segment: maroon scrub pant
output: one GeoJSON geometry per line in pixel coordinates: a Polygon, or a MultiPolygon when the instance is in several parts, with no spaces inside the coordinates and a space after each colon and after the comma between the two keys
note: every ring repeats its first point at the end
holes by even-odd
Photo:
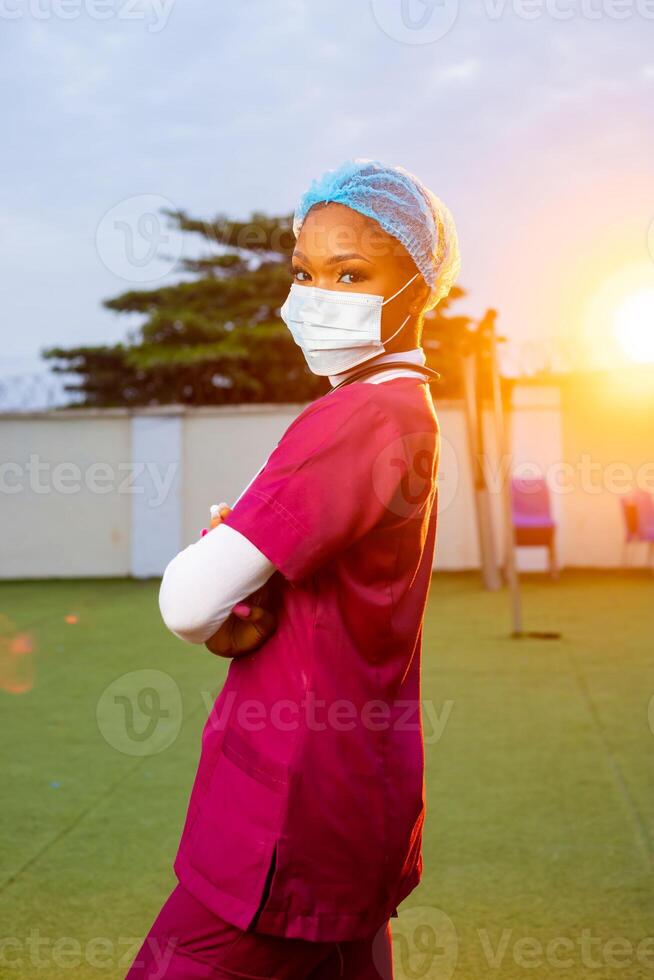
{"type": "Polygon", "coordinates": [[[127,975],[126,980],[235,980],[240,977],[249,980],[393,980],[390,924],[368,939],[342,942],[316,942],[272,936],[252,931],[243,931],[215,916],[187,892],[182,885],[178,885],[165,903],[127,975]]]}

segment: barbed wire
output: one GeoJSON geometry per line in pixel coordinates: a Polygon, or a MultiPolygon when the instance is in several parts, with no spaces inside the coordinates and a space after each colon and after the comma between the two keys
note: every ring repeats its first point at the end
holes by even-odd
{"type": "Polygon", "coordinates": [[[64,376],[58,376],[48,372],[35,372],[0,376],[0,413],[36,411],[67,407],[79,403],[80,397],[66,391],[65,386],[68,379],[64,376]]]}
{"type": "MultiPolygon", "coordinates": [[[[563,374],[583,369],[580,353],[573,343],[568,343],[562,338],[517,341],[509,340],[499,346],[499,352],[502,374],[507,377],[524,378],[547,374],[563,374]]],[[[0,376],[0,413],[37,411],[79,405],[84,396],[65,390],[65,385],[76,379],[76,375],[58,375],[45,371],[0,376]]]]}
{"type": "Polygon", "coordinates": [[[537,375],[548,374],[558,375],[590,369],[585,360],[585,355],[573,339],[568,340],[564,337],[553,337],[517,341],[509,339],[499,345],[498,352],[502,374],[508,377],[527,378],[537,375]]]}

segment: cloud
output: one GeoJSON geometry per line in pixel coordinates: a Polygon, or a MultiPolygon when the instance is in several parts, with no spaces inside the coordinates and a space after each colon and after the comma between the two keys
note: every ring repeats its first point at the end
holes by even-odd
{"type": "MultiPolygon", "coordinates": [[[[98,263],[93,244],[96,225],[112,204],[138,193],[161,194],[199,216],[224,211],[238,217],[256,208],[277,212],[289,210],[310,178],[350,156],[370,156],[407,166],[447,199],[464,234],[467,229],[465,283],[472,293],[482,287],[483,301],[500,307],[506,332],[526,322],[509,281],[487,273],[489,251],[499,255],[511,235],[518,172],[523,210],[534,213],[534,191],[551,182],[565,182],[581,157],[589,166],[594,159],[623,186],[651,164],[653,135],[647,126],[654,73],[650,41],[641,19],[596,21],[486,17],[480,4],[462,4],[455,28],[435,44],[411,45],[389,38],[372,17],[369,1],[335,0],[248,0],[247,4],[176,0],[164,28],[150,32],[150,20],[121,17],[5,21],[0,40],[0,83],[5,93],[0,225],[8,243],[2,254],[12,273],[3,282],[4,315],[21,319],[21,347],[97,340],[122,334],[124,324],[103,311],[99,301],[116,291],[116,284],[98,263]],[[30,288],[34,268],[39,270],[40,291],[30,288]],[[492,244],[483,230],[500,230],[492,244]]],[[[533,241],[543,232],[534,215],[533,241]]],[[[135,8],[124,0],[111,9],[135,8]]],[[[643,193],[640,210],[650,207],[643,193]]]]}
{"type": "Polygon", "coordinates": [[[441,67],[436,71],[436,80],[440,83],[449,83],[453,84],[469,82],[478,77],[481,70],[481,60],[474,58],[470,58],[441,67]]]}

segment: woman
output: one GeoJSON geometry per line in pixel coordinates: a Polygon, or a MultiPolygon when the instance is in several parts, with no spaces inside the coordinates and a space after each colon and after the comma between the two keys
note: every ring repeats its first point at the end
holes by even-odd
{"type": "Polygon", "coordinates": [[[182,980],[194,978],[387,978],[392,976],[389,920],[420,878],[424,805],[419,673],[422,623],[431,574],[435,538],[438,432],[420,340],[423,314],[447,294],[459,268],[457,238],[449,212],[413,175],[372,161],[354,161],[324,175],[302,197],[294,221],[293,285],[281,313],[313,372],[329,377],[333,389],[299,414],[232,511],[225,507],[217,527],[170,562],[162,582],[160,604],[165,623],[182,638],[233,658],[226,682],[204,729],[200,764],[174,869],[180,882],[159,915],[128,976],[182,980]]]}

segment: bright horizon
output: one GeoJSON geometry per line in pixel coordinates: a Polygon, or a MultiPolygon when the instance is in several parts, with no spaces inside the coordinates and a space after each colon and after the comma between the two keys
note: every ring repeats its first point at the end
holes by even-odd
{"type": "MultiPolygon", "coordinates": [[[[572,350],[583,366],[651,358],[644,309],[629,308],[630,298],[654,288],[654,124],[654,14],[636,1],[618,17],[608,0],[554,5],[544,0],[534,18],[518,2],[429,5],[409,0],[412,27],[397,21],[399,5],[383,0],[352,6],[341,0],[305,5],[293,0],[222,7],[207,0],[184,6],[179,2],[135,5],[144,17],[93,18],[91,0],[80,1],[77,18],[35,17],[28,2],[13,2],[21,16],[3,18],[1,79],[17,95],[5,104],[6,141],[0,195],[3,344],[0,373],[17,373],[35,364],[40,347],[121,341],[133,323],[101,309],[101,300],[143,284],[129,281],[96,247],[97,228],[115,211],[129,216],[144,195],[208,219],[221,211],[240,219],[254,210],[287,213],[312,177],[351,156],[375,157],[413,170],[452,208],[460,233],[463,265],[460,283],[470,294],[457,308],[478,318],[489,305],[499,309],[498,329],[509,337],[522,367],[545,349],[572,350]]],[[[176,278],[164,263],[154,274],[176,278]]]]}

